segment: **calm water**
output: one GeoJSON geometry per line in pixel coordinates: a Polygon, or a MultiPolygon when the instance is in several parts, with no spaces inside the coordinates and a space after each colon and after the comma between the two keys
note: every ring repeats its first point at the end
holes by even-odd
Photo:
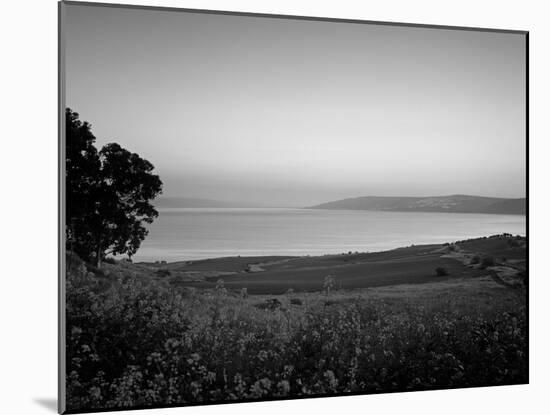
{"type": "Polygon", "coordinates": [[[150,227],[150,233],[133,259],[137,261],[165,260],[170,261],[228,256],[279,255],[316,255],[354,251],[380,251],[413,244],[440,243],[481,236],[486,236],[505,232],[513,234],[526,235],[526,217],[517,215],[466,214],[352,211],[263,208],[252,209],[182,208],[159,210],[160,215],[150,227]]]}

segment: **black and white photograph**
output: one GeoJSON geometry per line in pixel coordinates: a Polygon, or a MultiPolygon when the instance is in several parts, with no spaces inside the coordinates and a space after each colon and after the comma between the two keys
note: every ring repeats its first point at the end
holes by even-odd
{"type": "Polygon", "coordinates": [[[528,31],[476,28],[167,8],[122,6],[61,1],[59,7],[61,257],[60,282],[60,412],[72,413],[529,384],[528,150],[528,31]]]}

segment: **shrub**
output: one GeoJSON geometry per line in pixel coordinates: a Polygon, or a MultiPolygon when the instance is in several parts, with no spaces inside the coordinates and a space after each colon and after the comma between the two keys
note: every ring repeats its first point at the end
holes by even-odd
{"type": "Polygon", "coordinates": [[[155,273],[157,276],[162,278],[167,277],[171,275],[171,272],[167,269],[158,269],[155,273]]]}
{"type": "Polygon", "coordinates": [[[303,303],[301,299],[297,298],[294,298],[290,299],[290,304],[295,305],[302,305],[303,303]]]}
{"type": "Polygon", "coordinates": [[[509,239],[507,242],[508,245],[512,248],[519,247],[520,245],[520,244],[517,240],[513,239],[509,239]]]}
{"type": "Polygon", "coordinates": [[[330,275],[328,275],[324,278],[323,287],[327,296],[330,294],[330,290],[333,288],[334,284],[334,278],[330,275]]]}
{"type": "Polygon", "coordinates": [[[470,263],[471,264],[479,264],[480,262],[480,257],[477,255],[475,255],[475,256],[471,258],[470,263]]]}
{"type": "Polygon", "coordinates": [[[94,274],[95,276],[102,277],[107,277],[109,274],[110,273],[106,270],[102,268],[99,268],[91,264],[85,264],[85,266],[88,272],[94,274]]]}
{"type": "Polygon", "coordinates": [[[437,276],[445,276],[449,275],[449,274],[446,268],[442,267],[437,267],[435,270],[437,276]]]}
{"type": "Polygon", "coordinates": [[[269,299],[262,303],[257,304],[254,306],[260,309],[275,310],[281,307],[283,305],[282,304],[278,299],[274,298],[275,299],[269,299]]]}
{"type": "Polygon", "coordinates": [[[227,289],[226,289],[224,284],[224,280],[220,278],[221,279],[218,279],[216,283],[215,290],[218,295],[225,296],[227,293],[227,289]]]}
{"type": "Polygon", "coordinates": [[[481,261],[481,268],[486,269],[484,268],[490,267],[495,265],[495,261],[493,257],[491,256],[485,256],[481,261]]]}

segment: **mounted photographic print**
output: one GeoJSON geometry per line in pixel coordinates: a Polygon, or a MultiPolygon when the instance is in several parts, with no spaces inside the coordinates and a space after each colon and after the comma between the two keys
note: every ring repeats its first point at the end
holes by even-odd
{"type": "Polygon", "coordinates": [[[59,3],[60,16],[60,320],[59,411],[68,413],[506,385],[528,383],[527,94],[528,32],[73,2],[59,3]]]}

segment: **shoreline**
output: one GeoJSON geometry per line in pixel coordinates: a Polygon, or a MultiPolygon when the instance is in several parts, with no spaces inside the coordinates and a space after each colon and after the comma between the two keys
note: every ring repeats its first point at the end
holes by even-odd
{"type": "Polygon", "coordinates": [[[502,234],[462,240],[451,243],[414,245],[376,252],[353,252],[315,256],[270,255],[264,256],[231,256],[194,260],[167,262],[126,262],[128,267],[138,267],[153,276],[168,279],[171,283],[200,288],[214,288],[221,282],[226,288],[238,290],[245,288],[252,294],[281,294],[291,289],[295,291],[317,291],[322,289],[324,280],[328,275],[334,279],[334,288],[347,289],[434,282],[448,279],[486,276],[492,274],[491,267],[497,272],[511,273],[517,276],[525,272],[527,264],[526,250],[527,242],[525,237],[502,234]]]}
{"type": "MultiPolygon", "coordinates": [[[[132,261],[136,264],[152,265],[165,264],[187,263],[192,262],[238,259],[247,259],[252,260],[264,258],[311,258],[309,259],[351,255],[362,254],[366,255],[371,254],[377,254],[415,247],[420,247],[439,246],[447,244],[453,244],[465,241],[491,238],[503,235],[510,235],[514,237],[526,238],[526,234],[510,234],[505,233],[493,235],[474,237],[461,240],[457,240],[453,242],[444,242],[422,243],[406,245],[401,245],[388,249],[372,250],[368,251],[350,250],[342,252],[328,253],[299,254],[281,253],[270,254],[262,251],[256,255],[242,254],[237,254],[214,256],[195,258],[181,258],[174,260],[167,260],[160,257],[149,260],[142,260],[132,261]]],[[[124,260],[124,258],[114,258],[118,260],[124,260]]]]}
{"type": "Polygon", "coordinates": [[[298,255],[272,254],[244,255],[233,255],[217,256],[192,259],[183,259],[172,261],[161,260],[145,261],[132,261],[136,264],[149,265],[169,265],[185,263],[194,264],[202,262],[206,262],[234,260],[242,260],[257,261],[253,263],[265,261],[274,261],[286,259],[308,259],[312,260],[330,257],[337,257],[351,255],[361,255],[380,254],[415,247],[431,247],[440,246],[443,244],[434,243],[432,244],[414,244],[407,246],[401,246],[389,249],[384,249],[377,251],[352,251],[336,253],[314,254],[296,254],[298,255]]]}

